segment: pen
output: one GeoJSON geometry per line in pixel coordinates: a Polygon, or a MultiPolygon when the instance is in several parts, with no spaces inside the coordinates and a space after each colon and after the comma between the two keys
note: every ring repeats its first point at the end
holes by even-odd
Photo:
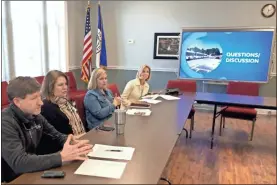
{"type": "Polygon", "coordinates": [[[122,150],[106,150],[104,151],[117,152],[122,152],[122,150]]]}

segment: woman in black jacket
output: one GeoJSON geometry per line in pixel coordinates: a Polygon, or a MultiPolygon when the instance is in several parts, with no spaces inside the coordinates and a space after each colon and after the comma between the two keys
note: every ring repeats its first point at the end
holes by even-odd
{"type": "MultiPolygon", "coordinates": [[[[68,80],[67,76],[63,72],[56,70],[52,70],[47,73],[42,84],[41,92],[44,99],[43,102],[44,103],[41,109],[41,113],[47,120],[50,124],[54,126],[56,130],[64,134],[73,134],[74,136],[79,137],[85,134],[85,128],[79,116],[75,107],[71,104],[67,98],[68,92],[68,80]]],[[[46,146],[49,142],[50,137],[45,137],[47,138],[43,138],[43,143],[41,147],[39,147],[41,153],[44,154],[55,152],[62,149],[56,146],[46,146]]]]}

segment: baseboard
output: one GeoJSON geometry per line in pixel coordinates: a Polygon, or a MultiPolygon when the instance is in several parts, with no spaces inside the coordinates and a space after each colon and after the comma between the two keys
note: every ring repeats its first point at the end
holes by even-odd
{"type": "Polygon", "coordinates": [[[276,115],[276,110],[261,109],[256,109],[258,114],[261,115],[276,115]]]}
{"type": "MultiPolygon", "coordinates": [[[[211,112],[214,110],[214,105],[200,104],[194,104],[194,108],[197,110],[203,110],[211,112]]],[[[276,110],[260,109],[255,109],[257,110],[257,114],[260,115],[276,115],[276,110]]]]}

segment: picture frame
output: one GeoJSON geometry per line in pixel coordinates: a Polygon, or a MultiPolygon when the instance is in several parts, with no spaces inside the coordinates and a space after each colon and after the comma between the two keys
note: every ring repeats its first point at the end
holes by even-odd
{"type": "Polygon", "coordinates": [[[165,59],[178,60],[179,56],[179,51],[180,35],[182,35],[178,32],[173,32],[175,33],[154,33],[154,44],[153,59],[165,59]]]}

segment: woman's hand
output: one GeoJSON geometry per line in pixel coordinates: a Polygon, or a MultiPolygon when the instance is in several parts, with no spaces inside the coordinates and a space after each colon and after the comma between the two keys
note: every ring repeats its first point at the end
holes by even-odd
{"type": "Polygon", "coordinates": [[[121,98],[119,97],[114,97],[113,104],[115,106],[119,106],[121,103],[121,98]]]}

